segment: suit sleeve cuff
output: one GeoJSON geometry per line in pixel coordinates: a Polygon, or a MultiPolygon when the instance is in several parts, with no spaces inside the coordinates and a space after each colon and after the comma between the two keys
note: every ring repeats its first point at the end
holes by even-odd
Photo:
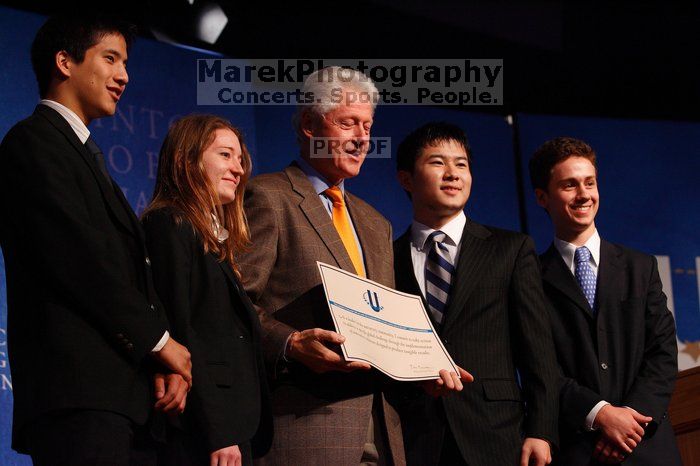
{"type": "Polygon", "coordinates": [[[604,400],[599,401],[591,410],[586,417],[585,422],[585,427],[587,431],[595,431],[596,429],[594,426],[595,420],[600,410],[605,406],[611,404],[604,400]]]}
{"type": "Polygon", "coordinates": [[[292,332],[287,338],[284,347],[281,358],[283,362],[288,363],[286,362],[290,362],[289,356],[290,346],[290,342],[293,335],[299,332],[292,332]]]}
{"type": "Polygon", "coordinates": [[[161,338],[157,344],[155,345],[151,351],[152,353],[156,353],[162,350],[162,349],[170,338],[169,334],[170,333],[166,330],[161,338]]]}

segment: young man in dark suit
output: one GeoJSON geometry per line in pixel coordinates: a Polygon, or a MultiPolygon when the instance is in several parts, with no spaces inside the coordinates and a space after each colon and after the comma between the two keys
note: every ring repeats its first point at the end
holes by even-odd
{"type": "MultiPolygon", "coordinates": [[[[150,265],[139,223],[122,193],[107,172],[102,153],[91,138],[87,125],[94,119],[112,115],[129,79],[126,70],[128,44],[132,37],[130,28],[110,21],[51,18],[40,29],[32,46],[32,60],[42,98],[33,115],[14,126],[0,144],[0,238],[6,266],[8,306],[8,343],[14,390],[13,449],[30,454],[36,465],[152,464],[155,456],[144,426],[154,405],[153,360],[179,374],[167,376],[167,394],[158,407],[181,408],[191,376],[188,350],[169,337],[165,317],[153,288],[150,265]]],[[[156,391],[163,397],[165,379],[158,376],[156,391]]]]}
{"type": "Polygon", "coordinates": [[[530,174],[538,204],[548,212],[555,230],[555,241],[541,257],[544,290],[551,304],[553,333],[562,375],[560,427],[561,449],[558,464],[569,466],[623,462],[630,465],[681,465],[672,429],[666,413],[677,372],[677,351],[674,320],[667,307],[655,258],[602,240],[594,224],[599,202],[595,153],[589,145],[577,139],[560,137],[546,142],[534,154],[530,161],[530,174]]]}
{"type": "Polygon", "coordinates": [[[441,398],[434,398],[417,389],[400,397],[398,402],[408,463],[416,465],[534,465],[543,466],[551,461],[551,445],[555,443],[558,393],[556,386],[556,362],[533,242],[526,235],[481,225],[466,217],[463,211],[469,197],[471,185],[471,153],[466,137],[460,128],[446,123],[429,123],[410,134],[399,146],[397,157],[398,180],[412,199],[414,221],[409,230],[394,243],[396,286],[398,290],[423,296],[436,329],[456,363],[474,375],[474,383],[464,385],[463,391],[441,398]]]}

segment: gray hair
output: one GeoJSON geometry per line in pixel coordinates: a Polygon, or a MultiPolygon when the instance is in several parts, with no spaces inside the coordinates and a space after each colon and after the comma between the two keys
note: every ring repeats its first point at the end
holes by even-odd
{"type": "MultiPolygon", "coordinates": [[[[319,116],[323,116],[340,105],[338,97],[338,89],[345,91],[351,90],[357,92],[358,96],[362,96],[368,99],[374,112],[379,96],[378,90],[371,78],[361,72],[354,69],[337,66],[331,66],[316,71],[307,77],[301,90],[301,101],[297,106],[296,112],[292,117],[292,125],[296,132],[298,142],[302,141],[301,123],[303,113],[309,111],[319,116]],[[312,103],[303,103],[307,95],[312,97],[312,103]]],[[[361,102],[368,102],[364,98],[361,102]]]]}

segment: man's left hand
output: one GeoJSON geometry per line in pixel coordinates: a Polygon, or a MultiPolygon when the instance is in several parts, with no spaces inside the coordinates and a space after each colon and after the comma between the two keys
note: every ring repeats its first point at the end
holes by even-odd
{"type": "Polygon", "coordinates": [[[601,435],[594,449],[593,458],[602,463],[607,464],[618,464],[625,460],[627,456],[626,452],[616,447],[612,441],[601,435]]]}
{"type": "Polygon", "coordinates": [[[470,373],[458,366],[459,374],[443,369],[439,371],[439,378],[432,380],[423,381],[421,384],[424,390],[430,395],[434,397],[444,396],[454,392],[460,392],[463,388],[463,384],[473,382],[474,378],[470,373]]]}
{"type": "Polygon", "coordinates": [[[181,414],[185,408],[187,394],[189,390],[189,385],[181,375],[172,373],[169,374],[157,373],[154,376],[154,385],[156,401],[155,408],[158,411],[173,415],[181,414]]]}
{"type": "Polygon", "coordinates": [[[550,464],[552,460],[550,447],[549,443],[545,440],[537,438],[526,438],[522,447],[520,466],[544,466],[550,464]]]}

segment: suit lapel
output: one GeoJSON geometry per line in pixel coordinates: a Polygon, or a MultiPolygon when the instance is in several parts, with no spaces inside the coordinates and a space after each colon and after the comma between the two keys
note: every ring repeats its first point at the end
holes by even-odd
{"type": "Polygon", "coordinates": [[[112,180],[113,190],[115,194],[123,208],[123,210],[126,214],[131,222],[132,227],[132,231],[136,233],[141,240],[144,245],[145,243],[145,234],[144,234],[139,220],[118,184],[112,180]]]}
{"type": "Polygon", "coordinates": [[[622,297],[620,293],[624,288],[625,278],[626,276],[624,263],[621,258],[621,251],[612,244],[601,239],[600,262],[598,268],[598,272],[596,298],[596,305],[599,314],[604,314],[606,309],[614,309],[618,307],[622,297]]]}
{"type": "Polygon", "coordinates": [[[63,117],[59,113],[45,105],[37,105],[35,112],[41,115],[47,119],[51,125],[64,135],[68,141],[75,149],[91,171],[97,182],[106,204],[117,219],[126,229],[134,234],[139,230],[133,222],[129,215],[134,216],[133,212],[127,202],[127,206],[120,205],[120,201],[118,195],[115,191],[113,184],[108,183],[98,168],[93,155],[80,141],[74,131],[63,117]]]}
{"type": "Polygon", "coordinates": [[[236,276],[229,263],[224,261],[222,262],[217,260],[218,264],[233,287],[236,294],[235,296],[245,309],[244,316],[249,327],[254,328],[254,335],[260,335],[259,321],[254,308],[248,297],[245,293],[243,287],[236,276]]]}
{"type": "Polygon", "coordinates": [[[395,273],[396,289],[404,292],[421,296],[427,309],[427,304],[421,292],[415,275],[411,253],[411,246],[410,242],[411,232],[411,226],[400,238],[395,241],[394,249],[395,273]]]}
{"type": "Polygon", "coordinates": [[[542,280],[557,289],[586,314],[587,317],[593,318],[592,311],[579,285],[558,251],[552,243],[545,253],[541,256],[542,266],[542,280]]]}
{"type": "Polygon", "coordinates": [[[486,228],[467,219],[462,235],[456,275],[453,279],[449,300],[446,308],[443,329],[447,329],[466,308],[466,304],[480,277],[480,273],[488,258],[492,256],[493,245],[487,240],[491,234],[486,228]]]}
{"type": "Polygon", "coordinates": [[[436,322],[432,314],[429,310],[428,304],[421,291],[415,275],[411,252],[411,226],[400,238],[398,238],[394,244],[395,278],[396,284],[396,289],[400,291],[416,295],[420,297],[434,328],[440,329],[440,324],[436,322]]]}
{"type": "Polygon", "coordinates": [[[298,205],[311,225],[315,230],[334,258],[338,266],[344,270],[353,271],[355,270],[348,254],[333,224],[331,217],[319,198],[318,194],[314,190],[312,185],[304,173],[296,164],[292,164],[284,170],[290,181],[293,190],[303,198],[298,205]]]}

